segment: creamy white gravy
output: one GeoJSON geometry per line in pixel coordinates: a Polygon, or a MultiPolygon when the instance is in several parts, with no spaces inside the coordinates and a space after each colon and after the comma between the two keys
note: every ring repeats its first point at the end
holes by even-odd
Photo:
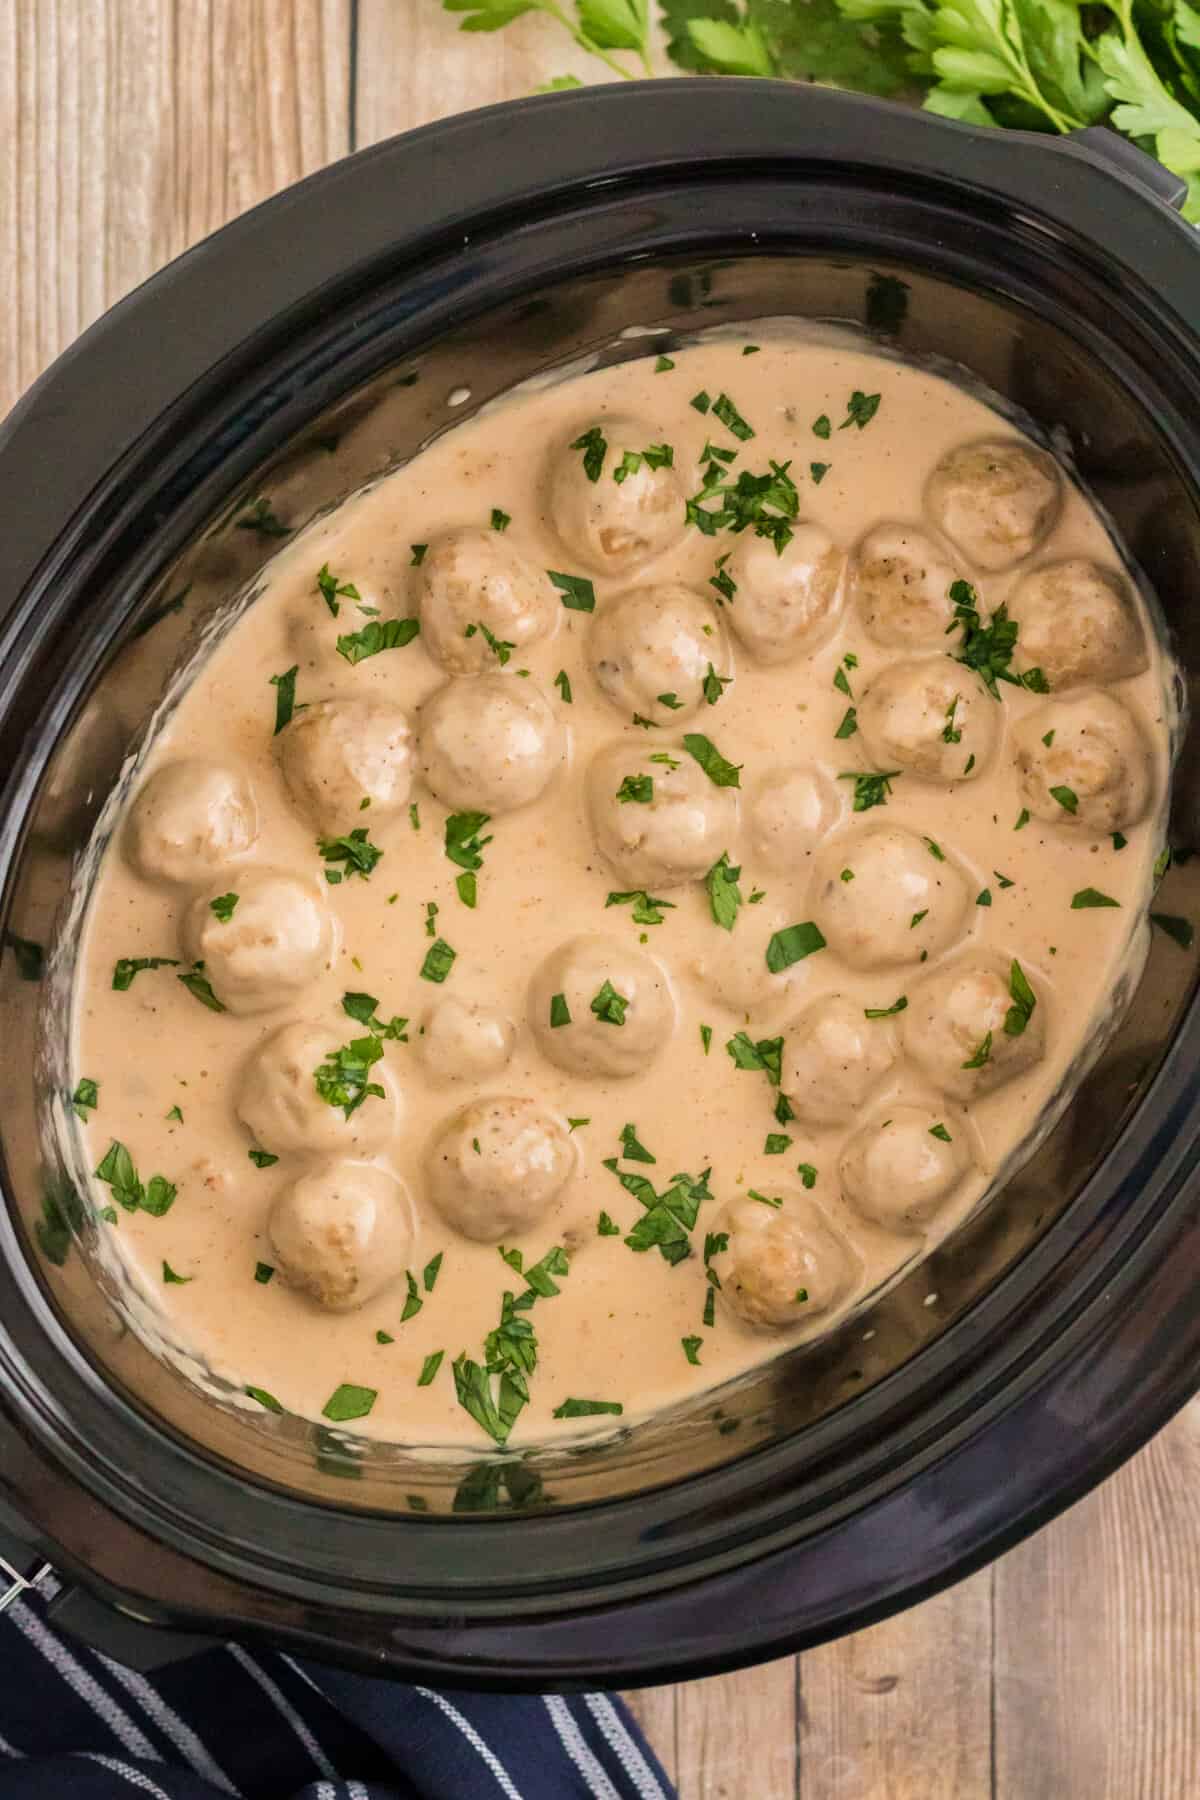
{"type": "Polygon", "coordinates": [[[259,596],[200,667],[156,740],[94,885],[75,1001],[75,1076],[99,1088],[83,1129],[99,1206],[144,1300],[212,1371],[269,1403],[397,1442],[487,1444],[461,1396],[511,1293],[548,1252],[553,1287],[514,1314],[537,1338],[513,1443],[578,1431],[563,1402],[596,1400],[641,1416],[824,1331],[946,1234],[1030,1140],[1110,1017],[1115,984],[1138,966],[1168,772],[1167,674],[1151,622],[1099,518],[1068,478],[979,400],[939,377],[858,350],[766,336],[754,354],[727,340],[632,362],[511,399],[435,441],[414,461],[282,544],[259,596]],[[315,1070],[372,1027],[378,1086],[347,1116],[315,1070]],[[648,1209],[605,1163],[669,1196],[665,1255],[626,1244],[648,1209]],[[421,634],[352,663],[337,639],[419,617],[421,634]],[[445,854],[448,815],[484,811],[457,863],[445,854]],[[365,874],[316,841],[366,831],[365,874]],[[788,465],[765,502],[717,488],[788,465]],[[277,677],[294,667],[296,713],[277,736],[277,677]],[[993,693],[959,658],[970,645],[1001,674],[993,693]],[[708,474],[709,530],[683,519],[708,474]],[[1006,602],[1021,625],[1015,653],[994,619],[1006,602]],[[118,978],[117,964],[156,956],[179,961],[118,978]],[[605,901],[641,889],[670,906],[605,901]],[[448,1147],[447,1122],[481,1104],[448,1147]],[[706,875],[723,853],[737,885],[706,875]],[[444,533],[476,532],[448,556],[444,533]]]}

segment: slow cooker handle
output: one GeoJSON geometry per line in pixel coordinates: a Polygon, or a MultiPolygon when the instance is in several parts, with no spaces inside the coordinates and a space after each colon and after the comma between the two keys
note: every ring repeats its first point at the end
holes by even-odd
{"type": "Polygon", "coordinates": [[[1091,126],[1067,134],[1065,142],[1083,153],[1088,158],[1129,179],[1176,210],[1180,209],[1188,191],[1187,181],[1141,150],[1133,142],[1104,126],[1091,126]]]}

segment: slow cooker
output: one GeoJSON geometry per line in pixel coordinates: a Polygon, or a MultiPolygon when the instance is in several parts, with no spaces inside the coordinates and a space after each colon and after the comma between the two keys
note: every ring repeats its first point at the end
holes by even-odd
{"type": "MultiPolygon", "coordinates": [[[[156,1357],[129,1328],[96,1253],[94,1225],[44,1123],[66,1080],[63,992],[73,947],[55,925],[76,858],[181,649],[272,551],[269,518],[294,528],[520,379],[574,360],[636,357],[714,324],[783,314],[857,324],[893,351],[971,371],[1069,454],[1159,595],[1183,670],[1200,673],[1200,244],[1174,211],[1183,184],[1105,130],[1066,140],[987,132],[834,92],[766,82],[691,80],[563,93],[455,118],[351,157],[259,207],[171,265],[100,321],[29,393],[0,434],[5,540],[0,566],[0,860],[5,948],[0,967],[0,1529],[14,1574],[54,1568],[59,1622],[136,1662],[208,1636],[269,1637],[306,1653],[433,1683],[517,1688],[668,1681],[779,1654],[863,1625],[960,1577],[1054,1515],[1141,1445],[1200,1384],[1200,1013],[1185,926],[1159,931],[1134,1001],[1056,1129],[1002,1193],[880,1301],[821,1344],[604,1442],[455,1461],[419,1446],[373,1445],[290,1418],[253,1417],[156,1357]]],[[[1181,853],[1153,905],[1171,919],[1196,916],[1200,879],[1181,853]]],[[[1177,770],[1173,843],[1195,842],[1194,740],[1177,770]]]]}

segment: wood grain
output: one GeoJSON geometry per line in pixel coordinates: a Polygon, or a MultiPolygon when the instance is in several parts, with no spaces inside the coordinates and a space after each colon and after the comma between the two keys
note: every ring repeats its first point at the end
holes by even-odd
{"type": "Polygon", "coordinates": [[[7,121],[0,179],[0,415],[49,361],[107,306],[172,257],[232,216],[349,148],[350,0],[0,0],[0,117],[7,121]]]}
{"type": "Polygon", "coordinates": [[[944,1800],[990,1800],[992,1719],[992,1576],[987,1570],[919,1607],[872,1628],[809,1653],[799,1659],[800,1727],[796,1800],[944,1800]]]}
{"type": "Polygon", "coordinates": [[[1048,1529],[1017,1548],[995,1566],[996,1800],[1194,1800],[1200,1793],[1200,1711],[1198,1689],[1200,1630],[1200,1402],[1194,1401],[1140,1455],[1048,1529]]]}
{"type": "MultiPolygon", "coordinates": [[[[753,1671],[629,1697],[684,1800],[1200,1800],[1200,1403],[1196,1403],[1129,1466],[1055,1525],[961,1587],[857,1637],[753,1671]]],[[[594,77],[594,67],[551,22],[531,15],[494,37],[465,36],[434,0],[0,0],[0,412],[103,307],[179,251],[244,208],[349,148],[458,110],[526,94],[559,73],[594,77]]]]}

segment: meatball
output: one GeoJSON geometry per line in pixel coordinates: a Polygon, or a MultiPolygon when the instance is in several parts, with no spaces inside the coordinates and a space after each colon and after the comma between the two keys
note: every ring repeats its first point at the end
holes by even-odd
{"type": "Polygon", "coordinates": [[[1052,459],[1043,452],[1016,439],[983,441],[958,447],[944,455],[928,478],[925,498],[929,516],[963,554],[984,571],[1001,571],[1029,555],[1046,538],[1056,521],[1062,500],[1062,480],[1052,459]]]}
{"type": "Polygon", "coordinates": [[[541,796],[563,761],[565,748],[562,730],[544,694],[529,681],[491,674],[468,683],[453,681],[438,689],[421,710],[418,739],[418,762],[421,775],[432,793],[448,807],[485,810],[494,815],[526,806],[541,796]]]}
{"type": "Polygon", "coordinates": [[[880,767],[907,770],[927,780],[944,783],[977,777],[989,762],[1002,725],[1003,710],[968,669],[944,656],[893,663],[872,681],[858,704],[857,720],[866,750],[880,767]]]}
{"type": "Polygon", "coordinates": [[[812,904],[818,924],[831,949],[854,969],[871,970],[918,963],[923,951],[932,956],[946,949],[965,928],[970,898],[964,874],[940,845],[902,827],[875,823],[841,835],[823,846],[816,859],[812,904]]]}
{"type": "Polygon", "coordinates": [[[421,1059],[429,1075],[438,1080],[472,1079],[479,1080],[495,1075],[509,1063],[515,1046],[516,1028],[513,1022],[497,1009],[447,996],[438,1001],[427,1013],[417,1044],[421,1059]]]}
{"type": "Polygon", "coordinates": [[[1070,558],[1032,571],[1020,580],[1008,608],[1020,627],[1014,660],[1022,671],[1040,667],[1053,691],[1090,682],[1111,682],[1143,672],[1148,665],[1141,627],[1127,580],[1118,570],[1104,568],[1082,558],[1070,558]]]}
{"type": "Polygon", "coordinates": [[[360,1307],[398,1279],[410,1259],[413,1241],[413,1213],[406,1187],[392,1175],[368,1163],[333,1158],[318,1165],[282,1190],[268,1216],[267,1231],[271,1255],[282,1279],[328,1310],[342,1312],[360,1307]]]}
{"type": "Polygon", "coordinates": [[[405,712],[391,703],[373,699],[323,700],[294,715],[292,722],[273,741],[290,797],[321,835],[334,835],[343,830],[369,800],[372,819],[398,814],[408,802],[412,777],[411,733],[405,712]]]}
{"type": "Polygon", "coordinates": [[[829,1314],[850,1300],[862,1276],[862,1264],[850,1244],[832,1227],[822,1209],[802,1189],[765,1184],[767,1198],[783,1202],[778,1208],[746,1196],[732,1203],[719,1218],[718,1230],[728,1234],[728,1249],[714,1257],[722,1301],[742,1319],[754,1325],[774,1328],[801,1325],[829,1314]]]}
{"type": "Polygon", "coordinates": [[[735,790],[715,785],[696,761],[679,744],[622,741],[596,753],[588,773],[589,808],[599,848],[628,887],[671,887],[702,878],[736,837],[738,808],[735,790]]]}
{"type": "Polygon", "coordinates": [[[603,693],[629,719],[635,714],[660,725],[690,716],[705,702],[705,678],[729,677],[731,666],[725,636],[713,606],[699,594],[677,582],[630,590],[602,608],[591,628],[589,654],[592,670],[603,693]]]}
{"type": "Polygon", "coordinates": [[[551,952],[534,973],[528,994],[528,1017],[537,1045],[549,1060],[570,1073],[587,1076],[629,1077],[644,1071],[666,1046],[675,1026],[675,1006],[665,971],[649,955],[603,935],[589,934],[569,939],[551,952]]]}
{"type": "Polygon", "coordinates": [[[798,989],[807,984],[811,974],[810,963],[805,958],[775,973],[767,964],[766,955],[771,938],[794,922],[793,913],[782,908],[772,909],[767,902],[743,909],[732,932],[705,930],[702,940],[705,948],[692,965],[697,979],[714,1001],[747,1019],[751,1015],[761,1023],[795,1000],[798,989]]]}
{"type": "Polygon", "coordinates": [[[889,648],[912,649],[944,648],[945,635],[954,618],[954,605],[949,593],[957,573],[940,546],[919,527],[905,524],[884,524],[873,529],[861,540],[855,553],[851,583],[853,598],[866,633],[875,643],[889,648]]]}
{"type": "Polygon", "coordinates": [[[1032,1010],[1028,1009],[1025,972],[1016,964],[989,956],[970,955],[932,974],[912,992],[900,1026],[906,1055],[937,1090],[965,1102],[999,1087],[1038,1062],[1045,1051],[1045,1005],[1039,982],[1032,1010]]]}
{"type": "Polygon", "coordinates": [[[749,827],[754,854],[774,869],[797,871],[841,817],[844,801],[832,780],[814,765],[779,768],[765,776],[756,789],[749,805],[749,827]]]}
{"type": "Polygon", "coordinates": [[[421,641],[431,656],[450,674],[465,675],[496,671],[499,653],[491,640],[507,652],[517,651],[554,633],[561,611],[557,595],[545,572],[531,563],[507,538],[494,530],[466,527],[446,532],[429,544],[420,572],[421,641]]]}
{"type": "Polygon", "coordinates": [[[785,1032],[780,1086],[798,1120],[814,1128],[844,1125],[858,1115],[872,1090],[895,1065],[896,1049],[890,1019],[867,1020],[863,1004],[831,992],[818,997],[803,1010],[785,1032]]]}
{"type": "Polygon", "coordinates": [[[245,1066],[236,1101],[237,1113],[260,1147],[272,1153],[309,1152],[369,1155],[378,1150],[395,1132],[399,1108],[398,1092],[384,1061],[354,1060],[352,1045],[348,1051],[344,1029],[308,1021],[292,1021],[279,1028],[257,1047],[245,1066]],[[370,1093],[355,1106],[352,1102],[367,1084],[384,1089],[382,1095],[370,1093]],[[319,1069],[323,1076],[320,1088],[316,1077],[319,1069]]]}
{"type": "Polygon", "coordinates": [[[494,1243],[526,1232],[542,1222],[577,1167],[578,1153],[566,1123],[531,1098],[497,1097],[474,1101],[444,1122],[432,1140],[426,1159],[430,1198],[445,1221],[471,1240],[494,1243]]]}
{"type": "Polygon", "coordinates": [[[973,1162],[965,1121],[957,1115],[914,1104],[889,1104],[885,1114],[869,1119],[845,1144],[838,1166],[842,1193],[848,1204],[864,1218],[898,1234],[918,1234],[964,1179],[973,1162]]]}
{"type": "Polygon", "coordinates": [[[1026,806],[1038,818],[1070,830],[1103,835],[1128,828],[1146,813],[1151,794],[1151,758],[1143,733],[1132,711],[1111,695],[1095,689],[1082,689],[1064,698],[1050,700],[1025,716],[1013,730],[1014,753],[1021,795],[1026,806]]]}
{"type": "Polygon", "coordinates": [[[755,659],[764,664],[782,663],[817,648],[833,632],[842,611],[846,557],[824,528],[814,523],[797,523],[783,551],[777,551],[772,541],[750,532],[743,533],[724,570],[736,584],[736,594],[728,609],[729,621],[737,637],[755,659]]]}
{"type": "Polygon", "coordinates": [[[190,758],[164,764],[143,784],[131,808],[126,831],[126,853],[134,869],[148,880],[182,884],[201,883],[220,876],[248,855],[258,836],[257,809],[251,785],[239,771],[206,759],[190,758]]]}
{"type": "Polygon", "coordinates": [[[653,455],[648,462],[643,453],[655,449],[662,434],[646,421],[623,418],[584,422],[565,442],[554,447],[549,458],[548,501],[551,520],[568,552],[592,569],[612,577],[629,574],[676,545],[686,531],[685,496],[676,470],[653,455]],[[628,463],[627,453],[641,458],[634,468],[628,463]]]}
{"type": "Polygon", "coordinates": [[[233,1014],[250,1014],[280,1008],[312,985],[331,964],[333,929],[330,915],[316,884],[279,870],[256,868],[236,877],[237,889],[214,899],[207,890],[193,901],[185,917],[183,939],[188,955],[202,965],[218,999],[233,1014]]]}

